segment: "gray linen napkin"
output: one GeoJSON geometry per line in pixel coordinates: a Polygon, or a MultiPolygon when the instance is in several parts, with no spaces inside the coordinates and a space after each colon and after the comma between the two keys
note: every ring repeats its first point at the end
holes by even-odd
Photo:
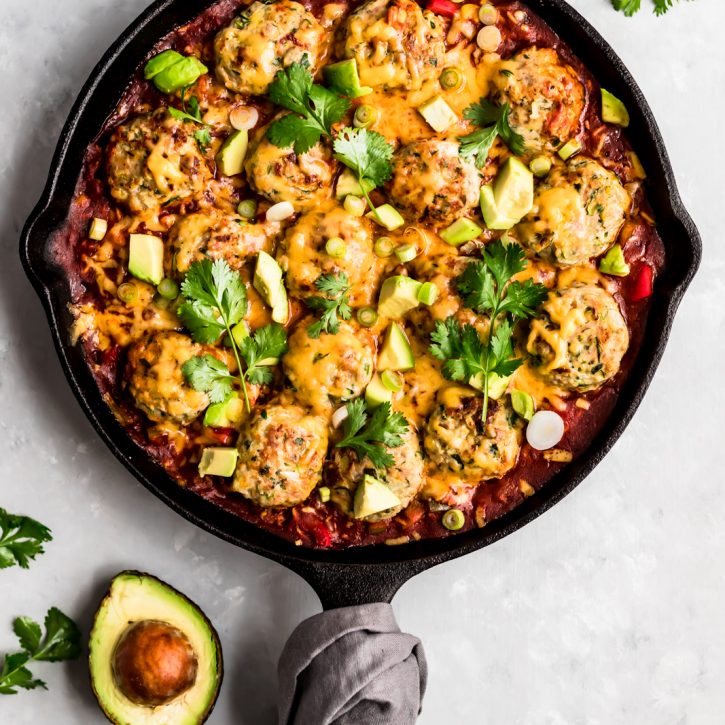
{"type": "Polygon", "coordinates": [[[400,631],[390,604],[379,603],[329,610],[305,620],[295,629],[285,646],[279,662],[280,699],[279,704],[279,725],[408,725],[415,722],[420,711],[427,680],[427,667],[422,644],[418,638],[400,631]]]}

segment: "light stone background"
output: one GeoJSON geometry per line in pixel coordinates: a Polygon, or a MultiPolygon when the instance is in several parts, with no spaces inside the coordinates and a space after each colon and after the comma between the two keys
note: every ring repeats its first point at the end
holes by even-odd
{"type": "MultiPolygon", "coordinates": [[[[670,345],[648,395],[627,432],[588,480],[551,512],[497,545],[419,576],[402,588],[393,605],[403,628],[423,637],[430,664],[430,683],[421,722],[505,725],[711,725],[725,722],[725,476],[722,465],[725,432],[723,370],[725,355],[725,250],[722,237],[725,94],[724,2],[717,0],[686,2],[659,20],[645,12],[630,21],[612,11],[607,0],[574,0],[573,4],[603,33],[633,72],[658,117],[685,202],[704,237],[704,263],[675,323],[670,345]]],[[[158,574],[199,602],[220,631],[226,659],[226,682],[211,722],[217,725],[269,725],[275,721],[276,661],[286,638],[296,624],[320,608],[308,585],[281,567],[213,538],[173,514],[130,477],[95,435],[66,386],[40,306],[21,271],[16,248],[21,226],[39,196],[60,128],[78,90],[102,52],[146,4],[146,0],[0,0],[0,236],[4,258],[0,272],[0,506],[37,517],[52,527],[56,539],[30,570],[0,571],[0,653],[16,646],[9,625],[18,613],[42,617],[48,606],[57,605],[76,618],[86,633],[107,579],[123,568],[139,568],[158,574]]],[[[9,725],[61,725],[103,723],[88,688],[84,663],[36,666],[50,689],[0,698],[0,722],[9,725]]]]}

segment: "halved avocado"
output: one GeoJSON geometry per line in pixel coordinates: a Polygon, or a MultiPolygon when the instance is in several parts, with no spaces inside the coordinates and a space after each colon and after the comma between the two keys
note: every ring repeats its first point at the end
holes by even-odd
{"type": "Polygon", "coordinates": [[[99,705],[109,720],[116,725],[198,725],[207,719],[217,699],[223,676],[222,653],[218,635],[199,607],[171,586],[148,574],[135,571],[123,571],[114,578],[96,613],[89,643],[89,665],[92,687],[99,705]]]}

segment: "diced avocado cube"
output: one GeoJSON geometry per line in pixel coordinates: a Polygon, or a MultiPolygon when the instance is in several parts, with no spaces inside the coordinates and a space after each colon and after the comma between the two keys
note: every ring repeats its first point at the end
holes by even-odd
{"type": "Polygon", "coordinates": [[[153,77],[153,81],[157,88],[163,93],[169,94],[188,86],[192,85],[202,75],[208,72],[208,68],[200,61],[195,57],[192,56],[188,57],[183,57],[176,62],[167,66],[153,77]]]}
{"type": "Polygon", "coordinates": [[[225,141],[217,155],[216,160],[221,173],[227,176],[234,176],[242,173],[244,161],[248,146],[248,132],[245,130],[238,130],[231,134],[225,141]]]}
{"type": "Polygon", "coordinates": [[[600,261],[599,266],[599,270],[604,274],[623,277],[629,275],[630,268],[625,259],[622,248],[619,244],[615,244],[600,261]]]}
{"type": "Polygon", "coordinates": [[[274,258],[270,256],[267,252],[261,251],[258,256],[253,279],[253,285],[255,289],[269,306],[274,307],[279,301],[284,286],[282,280],[283,273],[281,268],[274,258]]]}
{"type": "Polygon", "coordinates": [[[602,117],[604,122],[619,125],[625,128],[629,126],[630,120],[629,112],[623,102],[607,90],[603,88],[601,90],[602,112],[602,117]]]}
{"type": "Polygon", "coordinates": [[[129,246],[129,273],[138,279],[157,286],[164,277],[163,263],[164,259],[164,248],[163,241],[158,237],[146,234],[131,234],[129,246]]]}
{"type": "Polygon", "coordinates": [[[377,369],[382,372],[386,370],[401,371],[413,369],[415,365],[415,361],[412,349],[406,334],[402,327],[397,322],[392,322],[389,326],[378,359],[377,369]]]}
{"type": "Polygon", "coordinates": [[[483,231],[475,222],[467,218],[460,218],[448,227],[440,232],[440,237],[449,244],[456,247],[477,238],[483,231]]]}
{"type": "Polygon", "coordinates": [[[352,98],[357,98],[371,93],[373,89],[369,87],[361,87],[356,60],[353,58],[334,63],[323,68],[323,76],[326,83],[331,89],[342,95],[352,98]]]}
{"type": "Polygon", "coordinates": [[[438,95],[418,107],[418,111],[432,128],[439,133],[443,133],[460,120],[442,96],[438,95]]]}
{"type": "Polygon", "coordinates": [[[174,50],[170,49],[162,52],[150,59],[147,63],[144,69],[144,75],[145,79],[150,80],[166,69],[184,59],[184,56],[174,50]]]}
{"type": "Polygon", "coordinates": [[[535,410],[534,401],[531,395],[523,391],[515,389],[511,391],[511,401],[513,409],[519,416],[528,421],[533,417],[535,410]]]}
{"type": "Polygon", "coordinates": [[[242,321],[234,326],[231,331],[234,340],[238,346],[242,345],[243,340],[249,337],[249,329],[246,322],[242,321]]]}
{"type": "Polygon", "coordinates": [[[273,298],[272,307],[272,318],[274,322],[284,325],[289,321],[289,309],[288,296],[284,285],[281,281],[279,287],[273,298]]]}
{"type": "Polygon", "coordinates": [[[201,459],[199,465],[199,475],[204,476],[211,475],[227,477],[233,476],[237,464],[238,456],[238,452],[236,448],[222,447],[208,447],[203,449],[201,459]]]}
{"type": "Polygon", "coordinates": [[[341,174],[337,181],[336,188],[336,199],[344,199],[346,196],[351,195],[358,197],[364,196],[365,191],[368,193],[376,187],[369,179],[363,179],[361,185],[355,175],[351,170],[346,168],[341,174]]]}
{"type": "Polygon", "coordinates": [[[531,171],[518,159],[510,156],[501,167],[492,185],[482,187],[480,203],[484,220],[489,229],[496,230],[506,230],[518,223],[532,208],[534,195],[534,177],[531,171]]]}
{"type": "Polygon", "coordinates": [[[401,214],[391,205],[386,203],[367,213],[366,216],[381,225],[389,231],[393,231],[403,225],[405,221],[401,214]]]}
{"type": "Polygon", "coordinates": [[[385,386],[379,374],[375,373],[367,387],[365,393],[365,401],[369,408],[374,408],[386,402],[392,402],[393,392],[385,386]]]}
{"type": "Polygon", "coordinates": [[[242,419],[244,412],[244,405],[235,391],[226,401],[210,405],[207,409],[203,421],[204,426],[226,428],[235,427],[242,419]]]}
{"type": "Polygon", "coordinates": [[[386,279],[381,288],[378,305],[378,315],[392,319],[399,319],[409,311],[415,308],[420,304],[418,294],[421,286],[420,282],[409,277],[398,275],[386,279]]]}
{"type": "MultiPolygon", "coordinates": [[[[488,390],[489,398],[496,400],[500,399],[505,393],[512,376],[503,377],[495,373],[489,373],[488,390]]],[[[483,391],[484,387],[483,380],[483,373],[479,373],[469,378],[469,385],[478,390],[483,391]]]]}
{"type": "Polygon", "coordinates": [[[386,484],[370,475],[366,474],[354,493],[353,516],[360,519],[400,506],[401,501],[386,484]]]}
{"type": "Polygon", "coordinates": [[[559,149],[558,154],[562,160],[566,161],[567,160],[581,151],[583,147],[581,142],[575,138],[569,141],[559,149]]]}

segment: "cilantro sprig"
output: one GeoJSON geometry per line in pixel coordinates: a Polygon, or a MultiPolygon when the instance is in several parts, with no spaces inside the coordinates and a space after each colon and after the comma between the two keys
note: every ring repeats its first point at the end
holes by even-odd
{"type": "Polygon", "coordinates": [[[307,298],[305,302],[311,309],[323,312],[321,318],[306,329],[310,338],[316,339],[320,337],[322,333],[335,334],[339,331],[340,319],[345,320],[350,319],[352,312],[348,298],[348,294],[350,287],[349,279],[346,273],[342,272],[336,274],[326,274],[319,277],[315,283],[316,288],[327,296],[315,296],[307,298]]]}
{"type": "Polygon", "coordinates": [[[0,507],[0,569],[17,565],[23,568],[28,568],[30,560],[34,559],[37,555],[44,553],[43,543],[51,541],[52,537],[50,530],[45,526],[32,518],[25,516],[11,514],[4,509],[0,507]]]}
{"type": "Polygon", "coordinates": [[[363,180],[371,182],[376,187],[383,185],[392,175],[392,167],[391,160],[393,152],[393,147],[381,134],[362,128],[343,127],[333,144],[335,158],[343,163],[355,173],[361,188],[370,208],[375,210],[363,180]]]}
{"type": "Polygon", "coordinates": [[[204,152],[211,143],[212,139],[209,125],[202,120],[201,111],[197,97],[191,96],[186,102],[186,93],[188,88],[181,89],[181,99],[182,111],[173,107],[168,107],[168,112],[173,117],[183,121],[196,123],[201,125],[201,128],[194,132],[194,137],[201,151],[204,152]]]}
{"type": "Polygon", "coordinates": [[[482,417],[484,424],[487,418],[489,398],[489,377],[493,373],[506,378],[522,364],[522,360],[514,357],[512,337],[516,322],[535,316],[537,308],[543,303],[548,293],[546,287],[531,280],[511,281],[512,277],[526,268],[527,264],[522,248],[515,244],[506,245],[498,239],[484,248],[482,261],[469,264],[456,283],[466,305],[477,312],[489,316],[490,323],[488,339],[484,341],[472,325],[462,325],[453,317],[437,322],[431,337],[430,353],[443,362],[443,374],[448,380],[469,382],[474,377],[481,379],[484,397],[482,417]]]}
{"type": "Polygon", "coordinates": [[[272,122],[267,131],[267,136],[274,145],[283,148],[293,146],[295,153],[299,155],[309,150],[324,136],[332,137],[332,125],[341,120],[350,107],[349,100],[320,85],[314,83],[307,63],[292,63],[288,68],[278,71],[269,89],[269,96],[273,103],[292,112],[272,122]]]}
{"type": "MultiPolygon", "coordinates": [[[[631,17],[641,9],[641,0],[611,0],[613,7],[617,10],[624,13],[626,16],[631,17]]],[[[664,14],[674,6],[676,0],[653,0],[654,7],[653,10],[656,15],[660,16],[664,14]]]]}
{"type": "Polygon", "coordinates": [[[46,689],[46,685],[42,680],[35,678],[27,666],[31,661],[42,661],[55,662],[76,659],[81,655],[81,634],[75,623],[58,609],[54,607],[47,612],[44,622],[44,635],[39,624],[27,616],[17,617],[13,623],[13,630],[17,637],[22,651],[5,655],[0,676],[0,694],[8,695],[17,694],[19,688],[29,690],[40,687],[46,689]]]}
{"type": "Polygon", "coordinates": [[[464,117],[480,128],[472,133],[458,139],[461,143],[459,153],[464,159],[475,158],[475,166],[480,169],[484,168],[491,148],[499,135],[512,152],[517,155],[523,154],[525,147],[524,138],[512,128],[509,122],[510,107],[508,101],[499,107],[487,99],[482,98],[479,103],[470,104],[463,112],[464,117]]]}
{"type": "Polygon", "coordinates": [[[182,371],[189,384],[196,390],[208,393],[211,403],[223,402],[232,394],[236,381],[240,383],[247,411],[251,410],[246,383],[260,384],[271,381],[270,360],[280,357],[287,350],[287,337],[284,328],[274,323],[266,326],[238,342],[232,332],[232,328],[244,319],[248,306],[246,288],[238,272],[232,269],[225,260],[204,259],[191,265],[181,286],[185,301],[178,310],[178,315],[196,342],[213,345],[225,332],[237,363],[238,375],[232,375],[226,364],[209,353],[193,357],[182,366],[182,371]]]}
{"type": "Polygon", "coordinates": [[[374,409],[370,416],[363,398],[359,398],[346,405],[348,415],[343,424],[343,438],[336,444],[336,448],[349,448],[355,451],[361,459],[366,457],[376,469],[388,468],[395,461],[387,449],[403,446],[403,436],[408,430],[408,423],[401,413],[392,411],[390,402],[386,402],[374,409]]]}

